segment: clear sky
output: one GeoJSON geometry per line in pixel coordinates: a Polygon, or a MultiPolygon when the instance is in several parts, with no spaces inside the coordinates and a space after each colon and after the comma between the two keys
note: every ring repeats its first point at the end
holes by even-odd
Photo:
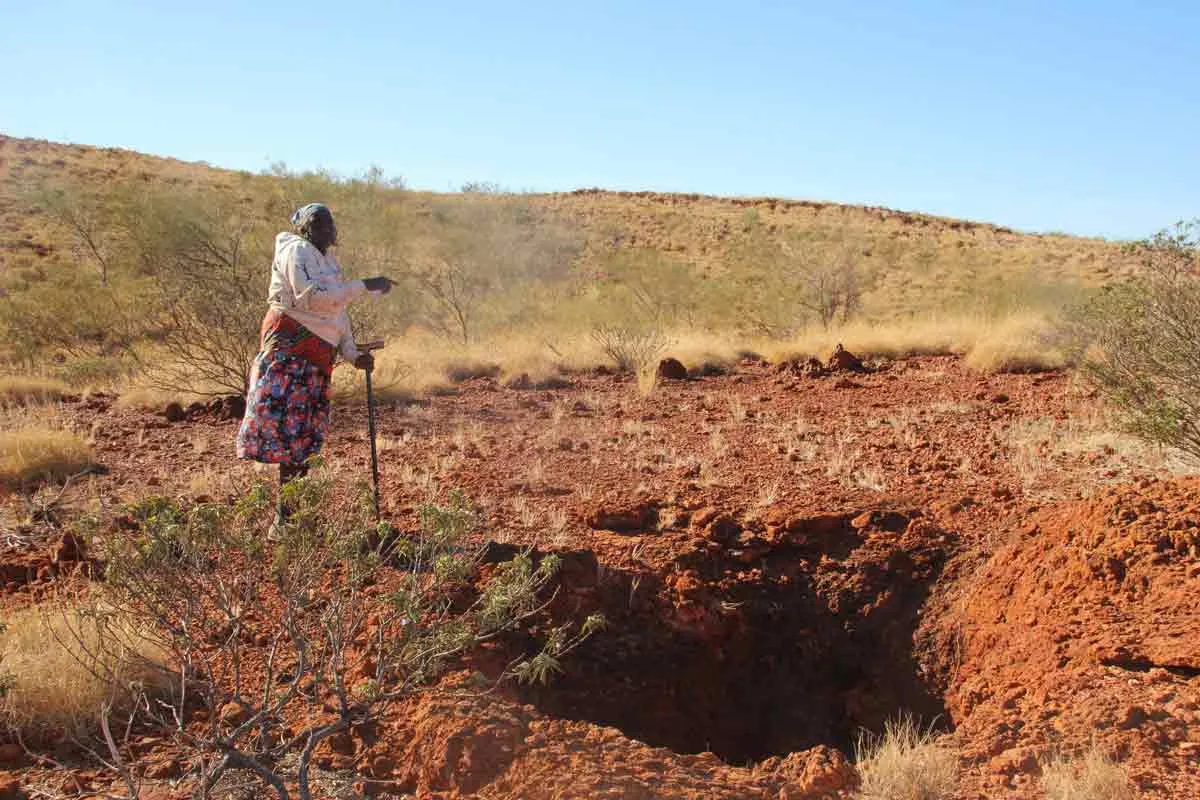
{"type": "Polygon", "coordinates": [[[1200,213],[1200,2],[953,2],[652,1],[368,2],[122,2],[115,0],[0,0],[0,132],[130,149],[258,171],[279,160],[297,169],[321,166],[351,175],[375,163],[417,188],[448,190],[470,180],[492,181],[512,189],[551,190],[590,187],[796,197],[878,205],[1000,223],[1027,230],[1137,237],[1200,213]]]}

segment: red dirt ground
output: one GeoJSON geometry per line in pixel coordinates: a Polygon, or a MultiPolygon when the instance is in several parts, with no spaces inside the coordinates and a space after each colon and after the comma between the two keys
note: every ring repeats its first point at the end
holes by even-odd
{"type": "MultiPolygon", "coordinates": [[[[353,797],[354,786],[423,797],[797,798],[845,795],[854,781],[848,758],[855,736],[906,710],[936,724],[961,759],[960,797],[1037,797],[1038,758],[1058,747],[1103,746],[1128,761],[1141,795],[1154,798],[1200,797],[1200,481],[1161,476],[1112,450],[1055,447],[1083,402],[1065,374],[980,377],[949,357],[895,361],[880,372],[812,378],[749,360],[728,375],[662,383],[645,399],[631,381],[611,376],[573,376],[569,389],[507,390],[488,377],[467,381],[454,394],[380,413],[385,514],[402,527],[415,524],[412,506],[431,492],[460,486],[486,510],[488,538],[569,552],[561,581],[566,611],[603,610],[611,625],[567,659],[566,673],[548,688],[477,695],[460,688],[465,670],[325,755],[332,793],[353,797]]],[[[149,411],[117,408],[102,396],[65,407],[81,430],[92,433],[105,474],[73,490],[73,503],[112,507],[147,492],[231,499],[256,471],[231,456],[236,422],[204,416],[172,425],[149,411]]],[[[51,555],[50,533],[34,525],[13,539],[0,561],[8,606],[33,602],[76,569],[70,552],[51,555]]],[[[346,485],[367,473],[364,409],[341,407],[325,451],[329,465],[346,485]]],[[[17,762],[12,775],[29,787],[77,795],[78,781],[17,762]]],[[[113,778],[85,770],[81,784],[100,790],[113,778]]]]}

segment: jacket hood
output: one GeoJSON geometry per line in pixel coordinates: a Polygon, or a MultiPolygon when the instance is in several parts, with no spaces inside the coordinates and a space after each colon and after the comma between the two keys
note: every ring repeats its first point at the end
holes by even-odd
{"type": "Polygon", "coordinates": [[[275,240],[275,256],[280,255],[287,247],[302,244],[309,244],[304,238],[292,232],[285,231],[278,234],[275,240]]]}

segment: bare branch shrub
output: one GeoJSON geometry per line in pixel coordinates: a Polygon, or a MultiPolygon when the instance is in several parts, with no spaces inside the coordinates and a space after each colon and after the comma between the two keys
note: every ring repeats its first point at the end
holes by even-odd
{"type": "Polygon", "coordinates": [[[638,373],[652,365],[656,365],[669,346],[671,341],[656,327],[641,327],[599,324],[591,332],[591,338],[612,362],[618,371],[638,373]]]}
{"type": "Polygon", "coordinates": [[[33,198],[34,204],[40,207],[66,232],[73,242],[76,260],[92,260],[98,269],[101,285],[108,286],[110,269],[116,257],[113,232],[117,225],[112,213],[116,210],[102,197],[80,191],[78,187],[50,189],[33,198]]]}
{"type": "Polygon", "coordinates": [[[570,227],[539,215],[528,204],[504,195],[474,193],[433,204],[426,231],[412,256],[409,277],[425,300],[422,321],[445,338],[466,344],[475,338],[485,313],[504,293],[520,293],[534,286],[551,283],[567,275],[580,251],[581,241],[570,227]]]}
{"type": "Polygon", "coordinates": [[[256,229],[242,217],[238,208],[186,195],[162,193],[143,196],[129,207],[124,218],[130,254],[153,287],[147,316],[154,322],[153,334],[166,353],[163,357],[152,356],[147,373],[158,388],[178,392],[240,394],[246,390],[251,362],[258,348],[257,331],[265,307],[264,300],[271,257],[269,230],[256,229]]]}
{"type": "Polygon", "coordinates": [[[735,250],[735,258],[744,268],[733,281],[736,287],[734,295],[742,326],[760,335],[775,337],[793,332],[814,318],[825,330],[836,322],[845,323],[860,312],[863,295],[869,286],[869,279],[860,266],[861,250],[843,239],[828,240],[812,236],[781,236],[770,234],[760,222],[753,221],[748,224],[748,234],[735,250]]]}

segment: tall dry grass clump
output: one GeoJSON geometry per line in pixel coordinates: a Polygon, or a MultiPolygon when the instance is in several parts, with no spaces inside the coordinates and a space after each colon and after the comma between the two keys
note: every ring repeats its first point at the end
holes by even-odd
{"type": "Polygon", "coordinates": [[[0,376],[0,405],[27,405],[57,402],[70,392],[65,383],[55,379],[21,375],[0,376]]]}
{"type": "Polygon", "coordinates": [[[1094,747],[1081,756],[1073,758],[1058,753],[1042,763],[1041,784],[1048,800],[1132,800],[1134,794],[1126,768],[1098,748],[1094,747]]]}
{"type": "Polygon", "coordinates": [[[1046,316],[1036,313],[1021,313],[995,322],[985,328],[964,355],[964,363],[969,367],[983,373],[1017,373],[1040,372],[1065,368],[1068,363],[1067,355],[1057,343],[1053,332],[1054,324],[1046,316]]]}
{"type": "Polygon", "coordinates": [[[1049,316],[1039,311],[1027,311],[1000,317],[943,315],[881,322],[857,321],[828,329],[809,328],[781,341],[763,344],[764,354],[773,361],[812,356],[820,358],[829,355],[839,343],[860,357],[899,359],[915,356],[958,355],[971,368],[984,373],[1044,371],[1063,368],[1067,363],[1067,357],[1052,336],[1053,324],[1049,316]]]}
{"type": "Polygon", "coordinates": [[[25,427],[0,432],[0,485],[15,488],[32,481],[43,480],[51,482],[61,481],[85,471],[94,464],[91,448],[81,436],[70,431],[39,424],[32,424],[25,427]]]}
{"type": "Polygon", "coordinates": [[[117,626],[77,609],[59,606],[26,609],[8,616],[0,636],[0,671],[7,687],[0,699],[0,725],[19,733],[26,744],[66,737],[80,739],[92,736],[98,729],[100,716],[106,710],[125,711],[142,689],[158,686],[164,673],[155,668],[162,653],[145,643],[126,626],[117,626]],[[112,631],[119,629],[125,634],[113,642],[112,631]]]}
{"type": "Polygon", "coordinates": [[[952,751],[936,742],[936,735],[932,729],[922,729],[910,715],[886,723],[882,737],[861,736],[856,746],[856,758],[860,779],[860,786],[857,796],[860,800],[941,800],[952,797],[955,791],[958,759],[952,751]]]}

